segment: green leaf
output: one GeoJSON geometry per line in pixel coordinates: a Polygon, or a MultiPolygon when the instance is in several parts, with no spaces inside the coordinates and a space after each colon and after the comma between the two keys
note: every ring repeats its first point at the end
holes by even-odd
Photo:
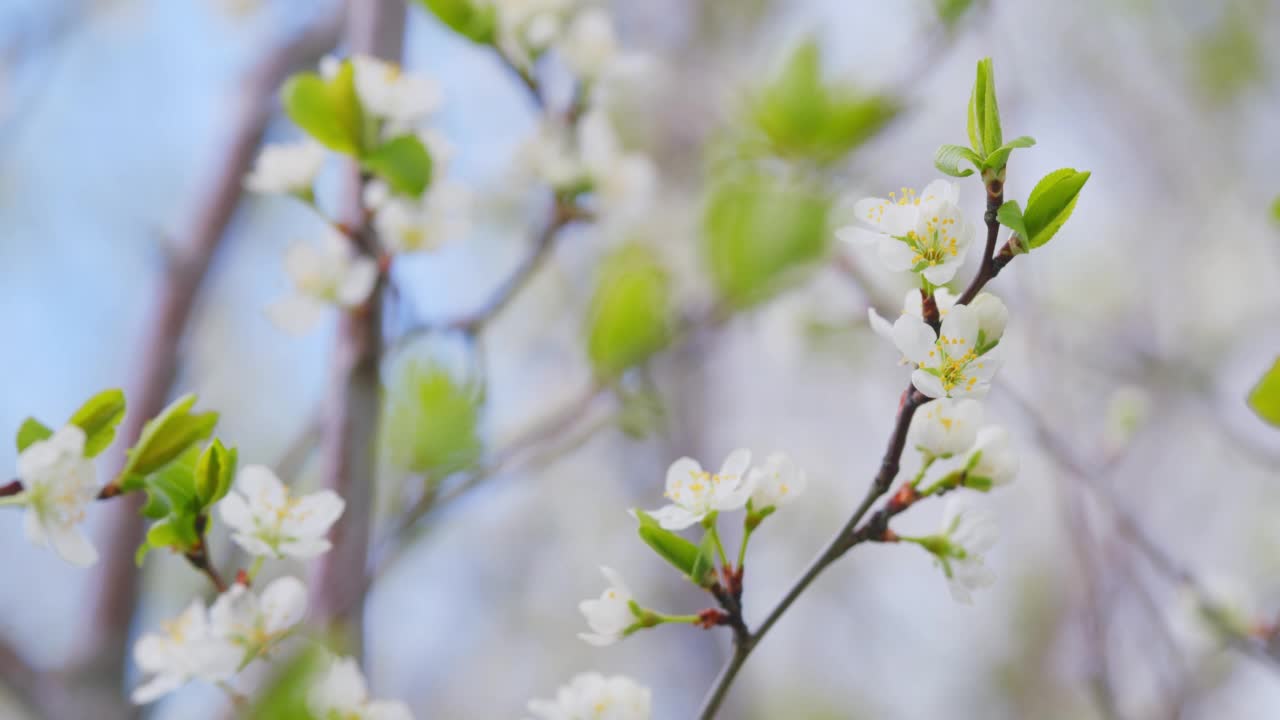
{"type": "Polygon", "coordinates": [[[984,67],[984,61],[980,61],[977,66],[974,86],[971,93],[968,109],[967,124],[967,133],[974,151],[981,157],[986,158],[987,151],[984,145],[985,139],[984,123],[986,115],[985,111],[987,74],[984,70],[989,70],[989,57],[984,67]]]}
{"type": "Polygon", "coordinates": [[[363,166],[385,181],[395,193],[419,199],[432,179],[433,161],[426,147],[418,137],[410,134],[396,137],[379,146],[362,157],[363,166]]]}
{"type": "Polygon", "coordinates": [[[490,4],[478,5],[466,0],[420,0],[421,4],[434,14],[438,19],[453,30],[477,43],[490,44],[495,40],[497,22],[495,5],[490,4]]]}
{"type": "Polygon", "coordinates": [[[986,58],[979,62],[980,72],[985,73],[985,81],[983,86],[986,96],[982,109],[984,114],[983,131],[983,141],[988,154],[992,153],[1003,145],[1003,139],[996,92],[992,62],[990,58],[986,58]]]}
{"type": "Polygon", "coordinates": [[[1277,358],[1250,392],[1247,400],[1248,404],[1261,419],[1274,426],[1280,427],[1280,358],[1277,358]]]}
{"type": "Polygon", "coordinates": [[[638,530],[641,539],[660,556],[697,584],[701,585],[704,578],[699,576],[702,552],[698,546],[674,533],[661,527],[658,522],[645,512],[636,509],[634,513],[640,524],[638,530]]]}
{"type": "Polygon", "coordinates": [[[199,536],[195,529],[195,516],[181,516],[168,518],[152,525],[147,533],[144,541],[135,554],[135,563],[140,566],[150,550],[165,548],[181,553],[189,552],[198,546],[199,536]]]}
{"type": "Polygon", "coordinates": [[[997,217],[1001,224],[1009,228],[1021,238],[1025,241],[1028,237],[1028,235],[1021,208],[1016,201],[1006,201],[1000,207],[997,212],[997,217]]]}
{"type": "Polygon", "coordinates": [[[1069,218],[1075,206],[1080,191],[1090,176],[1090,172],[1064,168],[1046,175],[1031,192],[1023,218],[1028,235],[1026,239],[1030,248],[1037,248],[1048,242],[1069,218]]]}
{"type": "Polygon", "coordinates": [[[28,417],[23,421],[18,430],[16,438],[17,450],[21,452],[34,443],[48,438],[53,434],[53,430],[32,417],[28,417]]]}
{"type": "Polygon", "coordinates": [[[1007,164],[1008,158],[1014,149],[1031,147],[1035,145],[1035,140],[1028,136],[1021,136],[1003,145],[989,155],[983,163],[983,167],[998,171],[1004,168],[1007,164]]]}
{"type": "Polygon", "coordinates": [[[587,321],[588,353],[597,375],[603,378],[614,378],[630,367],[640,364],[667,345],[672,335],[675,310],[670,276],[652,249],[643,245],[633,243],[621,246],[604,259],[599,271],[587,321]]]}
{"type": "Polygon", "coordinates": [[[216,438],[199,456],[194,467],[194,482],[196,493],[202,508],[210,507],[219,501],[229,492],[234,475],[237,459],[237,450],[233,448],[229,450],[216,438]]]}
{"type": "Polygon", "coordinates": [[[983,160],[972,149],[961,146],[950,144],[940,146],[935,156],[935,167],[945,174],[955,177],[965,177],[973,174],[974,170],[982,168],[983,160]],[[973,165],[974,169],[963,169],[959,166],[962,161],[967,161],[973,165]]]}
{"type": "Polygon", "coordinates": [[[70,423],[79,427],[84,431],[86,438],[84,454],[91,459],[107,448],[115,438],[116,428],[125,415],[126,403],[123,391],[119,389],[112,389],[100,393],[91,398],[78,409],[70,419],[70,423]]]}
{"type": "Polygon", "coordinates": [[[364,120],[354,83],[354,67],[350,61],[343,61],[335,75],[330,80],[309,72],[296,74],[286,82],[282,90],[283,103],[286,114],[315,140],[333,151],[359,157],[363,147],[364,120]]]}
{"type": "Polygon", "coordinates": [[[432,481],[438,481],[451,474],[474,467],[479,460],[483,449],[480,424],[483,399],[483,386],[469,375],[465,366],[471,359],[455,361],[443,351],[448,349],[442,342],[429,344],[427,352],[402,357],[391,374],[391,380],[384,393],[379,438],[388,463],[394,467],[425,476],[432,481]]]}
{"type": "Polygon", "coordinates": [[[830,202],[820,191],[762,174],[722,180],[713,185],[704,218],[704,253],[712,279],[722,299],[739,308],[745,308],[770,298],[822,259],[828,249],[829,235],[827,227],[830,202]]]}
{"type": "Polygon", "coordinates": [[[128,460],[121,474],[121,491],[130,491],[142,486],[142,478],[159,470],[191,449],[194,445],[207,439],[211,434],[218,421],[218,415],[215,411],[195,414],[189,412],[197,400],[195,394],[188,394],[177,399],[157,416],[145,424],[137,444],[129,452],[128,460]]]}
{"type": "Polygon", "coordinates": [[[715,561],[716,555],[715,536],[707,530],[698,546],[699,553],[689,575],[690,579],[700,586],[708,586],[715,581],[715,561]]]}
{"type": "Polygon", "coordinates": [[[808,158],[823,164],[839,160],[874,136],[900,111],[899,103],[887,96],[863,92],[854,87],[823,83],[820,47],[815,41],[810,40],[797,46],[779,72],[754,97],[750,108],[752,120],[768,139],[773,152],[782,156],[808,158]]]}
{"type": "Polygon", "coordinates": [[[974,0],[934,0],[935,5],[939,20],[948,30],[953,30],[960,20],[969,10],[973,4],[974,0]]]}
{"type": "Polygon", "coordinates": [[[1270,208],[1272,220],[1278,224],[1280,224],[1280,196],[1277,196],[1272,203],[1270,208]]]}

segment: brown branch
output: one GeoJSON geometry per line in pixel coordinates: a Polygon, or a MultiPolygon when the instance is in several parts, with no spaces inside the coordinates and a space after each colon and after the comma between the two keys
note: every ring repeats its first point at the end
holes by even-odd
{"type": "MultiPolygon", "coordinates": [[[[282,80],[296,67],[312,63],[335,44],[342,17],[335,14],[269,51],[247,76],[226,132],[225,149],[204,183],[203,194],[163,277],[138,358],[135,378],[129,386],[130,411],[120,428],[119,437],[106,461],[113,472],[124,465],[124,449],[138,439],[143,423],[162,409],[178,369],[181,342],[203,280],[242,195],[241,180],[249,170],[262,134],[276,105],[276,92],[282,80]]],[[[83,662],[101,672],[124,663],[128,628],[137,604],[138,571],[133,561],[134,550],[143,540],[143,523],[138,514],[139,497],[131,497],[114,505],[104,520],[102,562],[98,569],[89,621],[92,634],[83,662]]],[[[119,684],[116,678],[101,678],[113,686],[119,684]]]]}
{"type": "MultiPolygon", "coordinates": [[[[372,517],[376,462],[375,432],[379,405],[379,365],[382,353],[381,323],[385,274],[381,274],[366,304],[342,314],[331,362],[324,422],[321,432],[322,485],[342,496],[347,506],[331,533],[333,549],[317,560],[311,590],[311,617],[343,637],[346,651],[361,657],[366,565],[372,517]]],[[[401,54],[406,7],[401,0],[348,0],[348,40],[352,51],[395,61],[401,54]]],[[[354,164],[349,165],[342,195],[344,205],[342,223],[357,252],[376,258],[377,243],[362,203],[365,179],[354,164]]]]}

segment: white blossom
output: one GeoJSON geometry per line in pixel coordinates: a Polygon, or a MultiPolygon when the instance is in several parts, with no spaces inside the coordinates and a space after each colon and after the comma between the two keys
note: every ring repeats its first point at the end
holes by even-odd
{"type": "Polygon", "coordinates": [[[984,292],[979,294],[967,305],[976,312],[979,334],[979,343],[982,348],[990,347],[999,342],[1003,335],[1008,321],[1008,310],[1002,300],[994,294],[984,292]]]}
{"type": "Polygon", "coordinates": [[[99,555],[79,525],[85,519],[87,506],[95,500],[99,491],[93,464],[84,454],[85,432],[77,426],[68,424],[46,439],[34,442],[18,455],[17,474],[24,490],[11,499],[12,504],[25,505],[24,530],[29,541],[38,546],[50,546],[60,557],[74,565],[85,567],[95,564],[99,555]]]}
{"type": "Polygon", "coordinates": [[[179,616],[162,624],[162,632],[143,634],[134,645],[134,659],[140,671],[151,678],[132,692],[132,701],[138,704],[149,703],[193,680],[202,680],[208,682],[222,682],[233,676],[240,665],[244,653],[236,645],[214,634],[204,604],[197,599],[179,616]]]}
{"type": "Polygon", "coordinates": [[[370,700],[366,679],[354,658],[338,658],[333,661],[320,681],[313,685],[308,696],[308,706],[318,720],[412,720],[413,716],[407,705],[398,701],[370,700]]]}
{"type": "Polygon", "coordinates": [[[268,307],[268,315],[278,327],[292,333],[303,333],[315,326],[327,308],[334,306],[345,308],[357,307],[369,297],[377,282],[378,267],[375,260],[361,254],[348,239],[336,231],[325,232],[319,244],[297,242],[290,246],[285,257],[285,266],[296,291],[268,307]]]}
{"type": "Polygon", "coordinates": [[[462,187],[444,180],[435,180],[419,200],[391,194],[386,185],[378,181],[372,182],[366,187],[365,204],[374,212],[373,221],[379,238],[389,252],[404,253],[435,250],[452,239],[465,235],[469,227],[470,196],[462,187]]]}
{"type": "Polygon", "coordinates": [[[539,54],[555,43],[563,31],[566,17],[577,0],[489,0],[497,12],[499,45],[518,65],[527,66],[533,57],[539,54]]]}
{"type": "Polygon", "coordinates": [[[555,700],[531,700],[527,708],[537,720],[651,720],[651,694],[649,689],[624,676],[607,677],[593,672],[576,675],[570,683],[559,688],[555,700]]]}
{"type": "Polygon", "coordinates": [[[244,585],[236,582],[216,599],[210,610],[211,634],[224,639],[239,648],[242,653],[242,663],[270,652],[304,617],[307,605],[307,589],[301,581],[292,577],[281,577],[269,583],[260,595],[244,585]]]}
{"type": "Polygon", "coordinates": [[[580,633],[579,637],[590,644],[597,646],[605,646],[613,644],[622,638],[628,628],[635,624],[637,618],[631,608],[633,596],[620,574],[608,567],[601,567],[601,571],[609,584],[598,599],[585,600],[579,604],[579,608],[591,629],[592,633],[580,633]]]}
{"type": "Polygon", "coordinates": [[[994,522],[974,509],[964,498],[951,497],[944,510],[943,533],[948,545],[945,552],[935,553],[935,557],[945,572],[952,597],[958,602],[972,604],[972,591],[993,585],[996,576],[984,563],[982,555],[993,547],[998,537],[998,529],[994,522]]]}
{"type": "Polygon", "coordinates": [[[717,473],[705,472],[697,461],[687,457],[680,458],[671,465],[667,473],[665,495],[671,503],[649,514],[666,530],[681,530],[701,521],[711,512],[736,510],[744,506],[751,492],[751,487],[746,477],[750,462],[750,452],[745,449],[738,449],[730,453],[717,473]]]}
{"type": "MultiPolygon", "coordinates": [[[[893,324],[878,313],[874,307],[868,307],[869,324],[874,332],[889,341],[893,342],[893,324]]],[[[920,289],[913,289],[906,292],[901,314],[923,319],[923,301],[920,289]]],[[[945,287],[938,287],[934,292],[935,304],[939,312],[939,317],[944,318],[956,302],[958,296],[945,287]]]]}
{"type": "Polygon", "coordinates": [[[594,78],[606,73],[618,54],[618,44],[613,20],[605,9],[598,7],[590,7],[578,13],[569,24],[563,40],[558,47],[566,63],[574,73],[583,78],[594,78]]]}
{"type": "Polygon", "coordinates": [[[875,242],[882,262],[889,270],[920,272],[929,283],[940,285],[950,281],[962,264],[967,250],[976,232],[975,226],[965,220],[958,204],[958,186],[950,181],[936,180],[918,194],[912,188],[902,188],[901,198],[891,192],[889,198],[868,198],[858,201],[854,208],[855,216],[864,226],[848,226],[837,231],[837,237],[850,242],[875,242]]]}
{"type": "Polygon", "coordinates": [[[979,327],[977,312],[969,306],[954,306],[942,321],[940,334],[919,318],[904,314],[894,324],[892,331],[894,342],[907,359],[918,366],[912,374],[912,382],[919,391],[932,398],[947,397],[983,396],[988,389],[990,381],[999,367],[998,350],[993,350],[980,354],[978,345],[979,327]]]}
{"type": "Polygon", "coordinates": [[[763,465],[752,468],[748,474],[748,482],[751,488],[750,499],[753,510],[759,512],[771,507],[778,507],[788,504],[805,490],[807,483],[806,472],[785,453],[775,452],[767,456],[763,465]]]}
{"type": "Polygon", "coordinates": [[[984,412],[981,403],[973,399],[954,400],[947,398],[940,398],[922,406],[915,414],[909,432],[909,440],[913,446],[932,456],[942,458],[965,452],[972,447],[978,435],[984,412]]]}
{"type": "Polygon", "coordinates": [[[235,488],[219,504],[220,516],[233,531],[232,539],[250,554],[260,556],[311,558],[328,551],[332,545],[325,536],[344,510],[344,501],[332,490],[323,490],[300,497],[292,497],[289,490],[269,468],[259,465],[249,465],[239,472],[235,488]]]}
{"type": "Polygon", "coordinates": [[[1019,459],[1010,446],[1008,432],[1001,426],[987,426],[978,431],[975,444],[969,454],[967,464],[967,475],[971,478],[988,479],[993,487],[1008,484],[1013,480],[1019,468],[1019,459]]]}
{"type": "Polygon", "coordinates": [[[311,139],[306,139],[297,142],[268,145],[262,149],[251,173],[245,178],[245,187],[251,191],[262,193],[309,193],[326,159],[326,149],[311,139]]]}
{"type": "Polygon", "coordinates": [[[439,108],[442,93],[438,83],[427,77],[405,72],[396,64],[366,55],[354,55],[351,60],[354,70],[354,84],[363,109],[371,115],[385,119],[391,132],[402,132],[410,129],[439,108]]]}

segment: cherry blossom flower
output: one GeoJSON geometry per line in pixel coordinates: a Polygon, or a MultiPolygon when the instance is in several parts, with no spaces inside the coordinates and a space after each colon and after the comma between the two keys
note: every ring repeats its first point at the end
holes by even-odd
{"type": "Polygon", "coordinates": [[[262,193],[310,193],[326,158],[326,149],[318,143],[308,139],[290,143],[283,143],[265,146],[260,153],[251,172],[245,179],[245,187],[251,191],[262,193]]]}
{"type": "Polygon", "coordinates": [[[914,416],[909,433],[909,440],[913,446],[933,457],[944,458],[967,451],[974,445],[984,414],[982,405],[975,399],[952,400],[947,398],[940,398],[921,407],[914,416]]]}
{"type": "Polygon", "coordinates": [[[1006,485],[1013,480],[1019,468],[1019,459],[1010,447],[1008,433],[1002,426],[988,426],[977,432],[976,443],[970,451],[966,466],[967,483],[975,480],[995,486],[1006,485]]]}
{"type": "Polygon", "coordinates": [[[917,390],[930,397],[950,397],[983,396],[988,389],[990,381],[1000,366],[997,351],[993,350],[979,354],[979,320],[976,309],[966,306],[954,306],[942,322],[940,335],[920,318],[904,314],[894,324],[892,331],[894,342],[909,362],[916,363],[917,368],[912,374],[912,381],[917,390]]]}
{"type": "Polygon", "coordinates": [[[304,618],[307,605],[307,589],[301,581],[292,577],[281,577],[268,584],[260,595],[244,585],[236,582],[216,599],[210,610],[211,633],[230,642],[242,651],[242,665],[253,659],[267,654],[304,618]]]}
{"type": "Polygon", "coordinates": [[[697,461],[687,457],[680,458],[671,465],[667,473],[665,494],[671,503],[649,514],[666,530],[680,530],[699,522],[712,512],[736,510],[744,506],[752,489],[746,478],[751,456],[747,449],[736,449],[728,456],[717,473],[705,472],[697,461]]]}
{"type": "Polygon", "coordinates": [[[231,642],[214,634],[204,604],[197,598],[180,616],[162,624],[162,632],[144,634],[134,645],[134,658],[140,671],[151,678],[134,690],[131,697],[136,704],[145,704],[153,701],[193,680],[216,682],[226,681],[236,673],[243,657],[243,651],[231,642]]]}
{"type": "Polygon", "coordinates": [[[301,242],[290,245],[285,258],[286,269],[295,287],[295,292],[268,307],[268,315],[277,326],[288,332],[300,334],[313,328],[328,307],[352,308],[361,305],[371,294],[377,282],[378,269],[375,260],[359,253],[349,240],[336,231],[324,233],[320,244],[301,242]]]}
{"type": "Polygon", "coordinates": [[[775,452],[767,456],[763,465],[752,468],[748,474],[748,482],[751,488],[750,499],[752,509],[757,513],[772,507],[778,507],[788,504],[803,492],[807,485],[807,477],[805,471],[784,452],[775,452]]]}
{"type": "Polygon", "coordinates": [[[308,697],[309,707],[318,720],[412,720],[413,716],[407,705],[400,701],[371,700],[366,680],[354,658],[338,658],[333,661],[320,681],[313,685],[308,697]]]}
{"type": "Polygon", "coordinates": [[[233,530],[232,539],[246,551],[256,556],[293,557],[305,559],[315,557],[329,550],[332,544],[325,536],[344,510],[344,501],[332,490],[323,490],[300,497],[293,497],[287,488],[268,467],[251,464],[240,471],[235,488],[218,505],[221,518],[233,530]]]}
{"type": "Polygon", "coordinates": [[[86,516],[86,509],[97,497],[99,489],[93,464],[84,454],[85,434],[81,428],[70,424],[61,428],[48,438],[33,443],[20,453],[17,463],[17,473],[23,487],[22,491],[9,500],[12,504],[26,506],[24,528],[27,539],[37,546],[49,546],[63,559],[76,566],[87,567],[97,562],[98,553],[79,526],[86,516]]]}
{"type": "Polygon", "coordinates": [[[386,120],[388,132],[402,132],[412,128],[438,109],[442,95],[440,87],[433,79],[420,75],[403,72],[397,64],[366,55],[356,55],[351,58],[353,66],[356,91],[365,112],[386,120]]]}
{"type": "Polygon", "coordinates": [[[469,227],[470,196],[461,186],[438,179],[427,190],[420,200],[391,194],[385,184],[375,181],[366,186],[365,205],[374,212],[374,222],[379,238],[390,252],[401,253],[435,250],[449,241],[465,234],[469,227]]]}
{"type": "Polygon", "coordinates": [[[946,575],[951,596],[959,603],[972,604],[972,591],[993,585],[996,576],[984,563],[982,555],[993,547],[998,537],[998,529],[994,522],[974,509],[965,499],[953,497],[947,503],[944,512],[941,548],[934,551],[935,558],[946,575]]]}
{"type": "Polygon", "coordinates": [[[536,720],[651,720],[651,693],[649,689],[624,676],[607,677],[593,672],[576,675],[570,682],[559,689],[554,700],[531,700],[527,708],[536,720]]]}
{"type": "Polygon", "coordinates": [[[963,263],[966,252],[976,233],[975,227],[965,220],[958,204],[958,186],[950,181],[936,180],[918,194],[912,188],[903,188],[901,197],[891,192],[889,198],[868,198],[858,201],[854,208],[856,219],[865,225],[845,227],[837,231],[838,238],[850,242],[875,242],[881,262],[891,271],[911,271],[919,273],[931,284],[940,285],[949,282],[963,263]]]}
{"type": "Polygon", "coordinates": [[[631,607],[633,600],[633,595],[620,575],[614,570],[608,567],[601,567],[601,571],[609,584],[599,598],[586,600],[579,604],[579,609],[586,619],[592,633],[580,633],[579,637],[590,644],[597,646],[605,646],[613,644],[625,636],[627,630],[635,624],[637,618],[631,607]]]}

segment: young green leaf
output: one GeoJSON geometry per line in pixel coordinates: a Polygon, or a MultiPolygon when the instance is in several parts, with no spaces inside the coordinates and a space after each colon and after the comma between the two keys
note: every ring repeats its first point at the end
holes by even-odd
{"type": "Polygon", "coordinates": [[[703,536],[698,546],[699,553],[689,575],[690,579],[696,584],[705,587],[716,581],[715,574],[715,558],[716,554],[715,543],[715,536],[708,530],[703,536]]]}
{"type": "Polygon", "coordinates": [[[669,274],[652,249],[641,244],[627,244],[614,251],[602,262],[591,303],[587,323],[588,353],[598,377],[613,379],[629,368],[642,363],[668,344],[674,327],[671,280],[669,274]]]}
{"type": "Polygon", "coordinates": [[[678,535],[661,527],[658,522],[645,512],[636,509],[634,513],[640,524],[638,530],[641,539],[662,557],[697,584],[702,585],[699,568],[701,552],[698,546],[678,535]]]}
{"type": "Polygon", "coordinates": [[[1090,172],[1064,168],[1053,172],[1043,178],[1031,192],[1023,218],[1028,235],[1026,239],[1030,248],[1037,248],[1048,242],[1069,218],[1075,206],[1080,191],[1090,176],[1090,172]]]}
{"type": "Polygon", "coordinates": [[[210,436],[218,420],[218,414],[214,412],[192,414],[190,411],[196,401],[195,394],[188,394],[177,399],[156,417],[145,424],[137,444],[129,452],[128,460],[121,474],[121,489],[126,492],[142,486],[142,478],[159,470],[210,436]]]}
{"type": "Polygon", "coordinates": [[[126,403],[123,391],[118,389],[111,389],[98,394],[91,398],[78,409],[70,419],[70,423],[80,427],[84,432],[86,437],[84,453],[86,457],[94,457],[108,447],[114,439],[117,427],[125,415],[126,403]]]}
{"type": "Polygon", "coordinates": [[[1028,234],[1020,205],[1015,201],[1006,201],[1000,207],[997,212],[997,218],[1001,224],[1009,228],[1021,238],[1025,241],[1028,237],[1028,234]]]}
{"type": "Polygon", "coordinates": [[[53,430],[32,417],[28,417],[23,421],[18,430],[16,438],[17,450],[21,452],[34,443],[48,438],[53,435],[53,430]]]}
{"type": "Polygon", "coordinates": [[[976,169],[980,169],[983,165],[983,159],[970,149],[962,146],[950,144],[940,146],[935,156],[935,167],[945,174],[955,177],[965,177],[973,174],[976,169]],[[973,169],[959,167],[962,161],[967,161],[973,165],[973,169]]]}
{"type": "Polygon", "coordinates": [[[217,438],[199,455],[194,468],[194,483],[201,508],[209,508],[223,498],[230,489],[235,471],[237,452],[235,448],[228,450],[217,438]]]}
{"type": "Polygon", "coordinates": [[[972,89],[968,107],[967,126],[967,133],[973,149],[980,157],[985,158],[988,153],[985,144],[985,122],[986,118],[985,105],[987,94],[986,85],[988,78],[987,72],[990,66],[989,58],[984,61],[980,61],[977,66],[974,85],[972,89]]]}
{"type": "Polygon", "coordinates": [[[984,121],[982,126],[984,146],[988,155],[994,152],[1003,145],[1003,139],[991,58],[986,58],[979,62],[979,72],[985,74],[985,79],[983,86],[986,97],[981,107],[984,114],[984,121]]]}
{"type": "Polygon", "coordinates": [[[467,0],[418,0],[442,22],[456,32],[477,43],[484,44],[492,43],[495,39],[497,22],[497,8],[489,3],[477,4],[467,0]]]}
{"type": "Polygon", "coordinates": [[[1031,147],[1035,145],[1035,140],[1028,136],[1020,136],[998,148],[988,156],[983,164],[983,167],[997,171],[1002,170],[1006,165],[1009,157],[1014,149],[1031,147]]]}
{"type": "Polygon", "coordinates": [[[283,86],[282,95],[285,112],[296,124],[324,146],[334,151],[358,157],[363,149],[364,122],[363,113],[355,89],[353,64],[347,61],[340,64],[339,69],[332,78],[326,79],[314,73],[301,73],[293,76],[283,86]]]}
{"type": "Polygon", "coordinates": [[[429,185],[432,178],[433,161],[426,147],[417,136],[410,134],[396,137],[365,154],[361,161],[363,166],[385,181],[395,193],[418,199],[429,185]]]}
{"type": "Polygon", "coordinates": [[[484,396],[482,384],[446,353],[450,348],[442,344],[428,344],[428,354],[402,357],[391,373],[385,393],[379,429],[379,439],[389,465],[427,477],[429,481],[438,481],[453,473],[473,467],[480,459],[483,449],[481,426],[484,396]]]}
{"type": "Polygon", "coordinates": [[[1247,403],[1261,419],[1274,426],[1280,427],[1280,358],[1277,358],[1270,368],[1266,371],[1248,395],[1247,403]]]}

